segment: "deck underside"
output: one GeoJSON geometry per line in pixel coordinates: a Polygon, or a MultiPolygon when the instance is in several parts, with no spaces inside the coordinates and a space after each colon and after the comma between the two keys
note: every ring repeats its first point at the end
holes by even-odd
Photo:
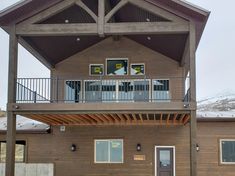
{"type": "Polygon", "coordinates": [[[97,113],[95,114],[89,113],[85,113],[87,114],[25,114],[21,114],[27,117],[47,124],[56,126],[57,125],[149,125],[172,126],[185,125],[189,122],[190,118],[190,114],[172,113],[141,113],[137,114],[133,113],[115,113],[101,114],[97,113]]]}

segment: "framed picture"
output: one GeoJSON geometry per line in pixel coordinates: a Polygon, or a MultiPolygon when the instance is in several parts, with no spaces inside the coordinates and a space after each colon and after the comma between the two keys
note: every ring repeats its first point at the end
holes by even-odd
{"type": "Polygon", "coordinates": [[[126,58],[109,59],[111,58],[107,59],[106,60],[106,67],[107,75],[127,75],[128,73],[128,59],[126,58]]]}
{"type": "Polygon", "coordinates": [[[100,76],[104,74],[104,65],[102,64],[90,64],[90,66],[89,71],[91,76],[100,76]]]}
{"type": "Polygon", "coordinates": [[[131,64],[131,75],[145,75],[145,64],[143,63],[140,63],[136,64],[131,64]]]}

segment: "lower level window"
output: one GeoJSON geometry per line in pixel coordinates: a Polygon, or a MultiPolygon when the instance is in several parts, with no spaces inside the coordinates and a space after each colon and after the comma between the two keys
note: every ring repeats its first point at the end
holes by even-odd
{"type": "Polygon", "coordinates": [[[123,163],[123,140],[121,139],[114,139],[110,140],[95,140],[95,163],[123,163]]]}
{"type": "MultiPolygon", "coordinates": [[[[16,141],[15,152],[15,162],[25,162],[25,150],[26,142],[24,141],[16,141]]],[[[6,163],[6,141],[0,141],[0,162],[4,163],[5,161],[6,163]]]]}
{"type": "Polygon", "coordinates": [[[221,163],[224,164],[235,164],[235,139],[221,139],[220,142],[220,147],[221,159],[221,163]]]}

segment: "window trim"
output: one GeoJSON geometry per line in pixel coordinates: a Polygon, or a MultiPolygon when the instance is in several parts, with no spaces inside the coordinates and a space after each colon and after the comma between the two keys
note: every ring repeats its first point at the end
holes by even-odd
{"type": "Polygon", "coordinates": [[[97,164],[123,164],[124,162],[124,140],[122,139],[95,139],[94,142],[94,163],[97,164]],[[109,148],[108,153],[109,153],[108,155],[109,161],[97,161],[96,158],[96,142],[99,141],[104,141],[109,142],[109,148]],[[110,142],[112,141],[121,141],[122,143],[122,161],[120,162],[114,162],[110,161],[110,142]]]}
{"type": "MultiPolygon", "coordinates": [[[[17,142],[24,142],[25,143],[24,146],[23,157],[23,161],[14,161],[17,163],[27,163],[28,155],[28,149],[27,140],[23,139],[16,139],[16,143],[14,144],[17,144],[17,142]]],[[[7,145],[7,141],[5,140],[0,140],[0,143],[6,143],[7,145]]],[[[6,160],[5,162],[1,162],[1,161],[0,159],[0,164],[6,163],[6,160]]],[[[0,155],[1,153],[1,144],[0,146],[0,155]]],[[[7,151],[7,148],[6,149],[7,151]]]]}
{"type": "Polygon", "coordinates": [[[129,68],[130,70],[129,65],[129,58],[106,58],[105,67],[105,75],[108,76],[112,76],[110,77],[115,76],[128,76],[129,74],[129,68]],[[108,61],[110,61],[111,60],[126,60],[127,62],[127,74],[123,75],[108,75],[108,67],[107,69],[108,65],[108,61]]]}
{"type": "Polygon", "coordinates": [[[233,139],[220,139],[219,141],[220,145],[219,143],[220,149],[220,155],[219,153],[220,157],[220,164],[225,165],[235,165],[235,162],[223,162],[222,149],[222,142],[225,141],[230,141],[235,142],[235,138],[233,139]]]}
{"type": "Polygon", "coordinates": [[[130,75],[133,76],[142,76],[146,75],[146,71],[145,68],[146,70],[145,63],[131,63],[130,66],[130,75]],[[131,72],[131,70],[133,65],[143,65],[144,67],[144,71],[143,75],[133,75],[131,72]]]}
{"type": "Polygon", "coordinates": [[[66,100],[66,92],[67,94],[66,89],[66,82],[69,81],[79,81],[80,83],[80,91],[81,95],[80,93],[81,96],[79,98],[79,103],[82,101],[83,97],[82,98],[83,94],[82,96],[83,88],[83,84],[82,86],[83,82],[82,80],[74,79],[65,79],[64,82],[64,88],[63,86],[64,91],[64,95],[62,96],[64,100],[64,102],[69,103],[75,103],[75,99],[73,102],[71,101],[66,100]],[[66,102],[67,101],[69,102],[66,102]]]}
{"type": "Polygon", "coordinates": [[[89,76],[104,76],[105,71],[104,68],[104,64],[89,64],[89,76]],[[96,75],[92,74],[91,71],[91,67],[93,66],[102,66],[103,71],[102,74],[96,75]]]}
{"type": "Polygon", "coordinates": [[[167,78],[166,79],[162,78],[154,78],[156,79],[152,79],[151,83],[152,81],[152,91],[151,91],[153,97],[154,90],[154,81],[157,80],[165,80],[169,81],[169,91],[168,89],[169,93],[169,100],[153,100],[153,98],[152,96],[152,101],[164,102],[167,101],[171,102],[172,101],[171,88],[171,79],[167,78]]]}

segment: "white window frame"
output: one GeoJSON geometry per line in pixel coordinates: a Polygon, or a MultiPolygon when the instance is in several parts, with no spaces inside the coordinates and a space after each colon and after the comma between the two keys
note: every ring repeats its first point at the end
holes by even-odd
{"type": "Polygon", "coordinates": [[[82,100],[82,98],[83,94],[82,96],[83,90],[83,85],[81,84],[83,84],[82,80],[78,80],[74,79],[75,80],[71,79],[67,79],[69,80],[64,80],[64,97],[63,95],[64,99],[63,97],[64,101],[64,102],[69,103],[75,103],[71,101],[67,101],[66,98],[66,92],[67,94],[66,89],[66,82],[69,81],[79,81],[80,83],[80,93],[79,102],[83,101],[82,100]]]}
{"type": "Polygon", "coordinates": [[[124,163],[124,150],[123,145],[124,147],[123,143],[123,139],[97,139],[95,140],[94,141],[94,163],[99,164],[120,164],[124,163]],[[120,162],[114,162],[110,161],[110,142],[112,141],[121,141],[122,143],[122,161],[120,162]],[[104,162],[100,161],[97,161],[96,158],[96,142],[99,142],[97,141],[105,142],[103,141],[108,142],[109,142],[108,158],[108,161],[102,161],[104,162]]]}
{"type": "Polygon", "coordinates": [[[156,102],[154,101],[159,102],[171,102],[172,101],[171,88],[171,81],[168,77],[167,79],[161,78],[157,79],[159,78],[154,79],[156,78],[152,79],[152,92],[151,92],[153,97],[154,90],[154,81],[157,80],[168,80],[169,82],[169,100],[153,100],[153,98],[152,96],[152,101],[156,102]]]}
{"type": "Polygon", "coordinates": [[[172,148],[173,150],[173,176],[176,176],[176,157],[175,150],[175,146],[155,146],[155,152],[154,153],[155,157],[154,155],[155,161],[155,165],[154,163],[155,171],[155,176],[158,176],[157,171],[158,167],[157,169],[157,149],[160,148],[172,148]]]}
{"type": "Polygon", "coordinates": [[[130,75],[135,76],[144,76],[146,72],[145,69],[145,63],[131,63],[130,66],[130,75]],[[143,65],[144,67],[144,74],[142,75],[135,75],[131,74],[131,70],[133,65],[143,65]]]}
{"type": "Polygon", "coordinates": [[[105,75],[108,76],[125,76],[129,75],[129,59],[127,58],[106,58],[105,69],[105,75]],[[107,74],[108,71],[108,67],[107,69],[108,65],[109,64],[107,64],[109,60],[127,60],[127,74],[125,75],[108,75],[108,72],[107,74]]]}
{"type": "Polygon", "coordinates": [[[104,64],[89,64],[89,76],[104,76],[105,71],[104,68],[104,64]],[[91,73],[91,67],[93,66],[102,66],[103,70],[103,73],[99,75],[95,75],[91,73]]]}
{"type": "Polygon", "coordinates": [[[235,142],[235,139],[220,139],[220,163],[224,165],[235,165],[235,162],[223,162],[222,149],[222,142],[226,141],[224,142],[230,142],[228,141],[233,142],[235,142]]]}

